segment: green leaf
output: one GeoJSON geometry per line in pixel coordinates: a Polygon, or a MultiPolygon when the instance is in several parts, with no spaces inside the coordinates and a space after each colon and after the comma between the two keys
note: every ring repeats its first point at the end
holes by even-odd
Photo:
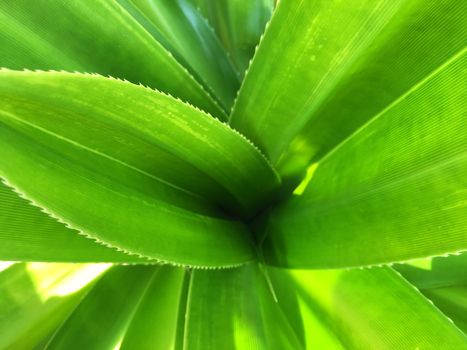
{"type": "Polygon", "coordinates": [[[230,350],[257,349],[284,350],[288,349],[295,350],[301,348],[291,328],[274,299],[263,275],[256,264],[251,264],[237,269],[210,271],[196,270],[192,271],[188,300],[185,328],[185,337],[184,350],[214,350],[221,349],[230,350]]]}
{"type": "Polygon", "coordinates": [[[122,340],[135,312],[146,292],[153,276],[156,268],[144,266],[119,266],[111,269],[101,278],[76,308],[70,316],[57,331],[47,346],[47,349],[79,349],[114,350],[122,340]]]}
{"type": "Polygon", "coordinates": [[[183,343],[183,325],[185,318],[185,307],[187,295],[188,279],[187,273],[181,268],[162,266],[157,268],[145,295],[136,312],[126,333],[119,350],[148,349],[162,349],[166,350],[175,349],[182,349],[183,343]]]}
{"type": "Polygon", "coordinates": [[[271,263],[285,266],[314,268],[347,267],[394,262],[466,250],[467,246],[465,189],[467,188],[467,134],[463,131],[467,110],[465,84],[467,77],[467,50],[463,50],[362,127],[320,162],[303,194],[291,199],[271,214],[267,237],[263,248],[266,259],[271,263]]]}
{"type": "Polygon", "coordinates": [[[467,285],[467,251],[459,255],[453,255],[446,257],[438,257],[420,260],[403,264],[397,264],[393,267],[406,278],[413,285],[420,289],[446,287],[452,286],[467,285]]]}
{"type": "Polygon", "coordinates": [[[105,265],[59,264],[49,263],[45,264],[39,263],[17,263],[0,272],[0,349],[33,349],[35,345],[46,339],[62,322],[73,310],[93,284],[93,280],[109,266],[105,265]]]}
{"type": "Polygon", "coordinates": [[[98,0],[93,2],[71,1],[57,1],[39,0],[32,2],[25,0],[17,1],[1,1],[0,6],[0,45],[2,52],[0,59],[0,66],[12,69],[24,69],[61,70],[98,73],[129,80],[134,83],[140,83],[170,93],[201,108],[224,120],[226,115],[203,88],[143,26],[115,1],[98,0]]]}
{"type": "Polygon", "coordinates": [[[145,0],[117,0],[120,4],[140,22],[154,37],[195,75],[202,84],[217,97],[220,103],[226,110],[230,110],[237,90],[240,84],[239,79],[228,57],[215,34],[206,21],[191,3],[187,0],[161,0],[157,1],[145,0]]]}
{"type": "Polygon", "coordinates": [[[427,289],[422,291],[424,295],[428,298],[447,316],[467,335],[467,284],[462,286],[456,286],[439,288],[427,289]]]}
{"type": "Polygon", "coordinates": [[[278,167],[282,176],[293,178],[302,175],[311,160],[317,161],[367,121],[384,109],[464,47],[467,24],[464,14],[467,10],[465,0],[451,0],[429,2],[422,0],[403,1],[395,0],[367,0],[358,2],[334,0],[306,0],[302,1],[284,0],[279,3],[242,86],[231,119],[231,124],[258,145],[278,167]]]}
{"type": "Polygon", "coordinates": [[[133,255],[129,255],[104,246],[80,235],[74,230],[68,228],[63,224],[52,218],[24,199],[19,197],[14,191],[0,182],[0,254],[1,260],[19,261],[68,262],[112,262],[116,263],[127,262],[131,263],[148,261],[133,255]]]}
{"type": "Polygon", "coordinates": [[[29,73],[4,70],[0,74],[0,175],[28,199],[76,229],[113,246],[154,259],[199,266],[226,266],[244,263],[252,259],[253,253],[248,233],[242,223],[227,219],[210,204],[216,204],[251,215],[268,201],[280,180],[265,158],[245,139],[226,125],[179,101],[151,90],[128,83],[92,75],[60,73],[29,73]],[[201,199],[192,192],[211,198],[201,199]],[[238,159],[242,159],[242,167],[238,167],[238,159]],[[213,203],[216,199],[224,203],[213,203]]]}
{"type": "Polygon", "coordinates": [[[438,257],[430,259],[417,260],[406,264],[397,264],[394,266],[408,281],[419,289],[428,298],[462,330],[467,334],[467,251],[462,254],[445,257],[438,257]]]}
{"type": "Polygon", "coordinates": [[[189,0],[198,6],[200,12],[207,18],[209,22],[214,28],[224,47],[236,68],[242,78],[247,68],[266,25],[272,14],[275,0],[218,0],[214,1],[208,0],[189,0]]]}
{"type": "Polygon", "coordinates": [[[330,349],[334,350],[343,349],[347,349],[336,332],[334,322],[321,310],[316,302],[305,289],[307,284],[305,277],[297,281],[292,275],[292,270],[285,270],[267,267],[267,270],[278,304],[288,320],[299,340],[303,349],[330,349]]]}
{"type": "MultiPolygon", "coordinates": [[[[302,321],[306,331],[310,332],[308,314],[312,313],[330,328],[329,332],[337,334],[345,349],[428,349],[437,348],[442,345],[442,349],[463,349],[467,344],[467,337],[460,331],[420,293],[390,268],[382,268],[343,270],[285,270],[270,267],[273,284],[283,283],[292,285],[292,295],[278,295],[280,306],[287,302],[287,298],[297,298],[299,305],[294,316],[303,317],[302,321]]],[[[312,348],[309,342],[306,348],[312,348]]]]}

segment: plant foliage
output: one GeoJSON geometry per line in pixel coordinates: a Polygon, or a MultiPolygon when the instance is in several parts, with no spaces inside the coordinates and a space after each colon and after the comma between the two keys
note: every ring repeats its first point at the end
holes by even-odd
{"type": "Polygon", "coordinates": [[[0,343],[0,349],[256,350],[339,349],[467,349],[467,19],[467,2],[460,0],[279,0],[95,0],[89,1],[5,0],[0,2],[0,261],[0,343]]]}

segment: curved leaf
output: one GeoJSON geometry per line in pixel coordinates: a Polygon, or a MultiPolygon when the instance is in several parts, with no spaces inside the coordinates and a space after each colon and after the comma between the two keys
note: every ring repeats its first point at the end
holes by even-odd
{"type": "Polygon", "coordinates": [[[292,270],[284,270],[277,268],[268,267],[267,271],[270,278],[272,287],[276,296],[278,304],[286,316],[295,333],[299,339],[303,348],[312,350],[317,349],[323,349],[342,350],[347,349],[343,343],[336,329],[334,322],[319,307],[317,303],[306,289],[308,279],[303,278],[299,279],[292,275],[292,270]]]}
{"type": "Polygon", "coordinates": [[[467,335],[467,284],[462,286],[456,286],[437,288],[422,290],[423,294],[428,298],[447,316],[467,335]]]}
{"type": "Polygon", "coordinates": [[[312,160],[317,161],[367,121],[389,105],[464,47],[465,43],[467,23],[464,14],[467,9],[465,0],[452,0],[429,2],[422,0],[405,1],[393,0],[367,0],[358,2],[334,0],[284,0],[279,3],[242,86],[231,117],[231,124],[253,141],[268,155],[283,177],[288,178],[294,183],[296,177],[300,177],[312,160]]]}
{"type": "Polygon", "coordinates": [[[146,292],[154,274],[156,268],[144,266],[134,266],[130,267],[120,266],[111,268],[96,284],[56,332],[47,345],[47,349],[79,349],[114,350],[122,340],[140,303],[146,292]]]}
{"type": "Polygon", "coordinates": [[[24,199],[19,197],[14,191],[0,182],[0,260],[13,261],[58,262],[108,262],[119,263],[123,262],[130,263],[143,262],[147,264],[148,260],[120,252],[114,249],[108,248],[81,235],[44,213],[24,199]]]}
{"type": "MultiPolygon", "coordinates": [[[[292,285],[293,295],[284,295],[285,298],[295,297],[299,300],[298,319],[302,318],[303,326],[310,326],[306,314],[311,313],[329,328],[329,332],[336,334],[346,349],[432,349],[441,347],[445,349],[464,349],[467,344],[467,337],[454,325],[420,293],[390,268],[315,271],[305,270],[285,270],[270,267],[273,284],[283,283],[292,285]]],[[[279,302],[282,306],[287,301],[278,294],[279,302]]],[[[309,342],[306,349],[310,349],[309,342]]]]}
{"type": "Polygon", "coordinates": [[[276,0],[218,0],[214,1],[208,0],[189,0],[197,5],[200,12],[208,19],[209,23],[213,26],[225,49],[228,53],[240,76],[243,77],[266,25],[272,14],[276,0]]]}
{"type": "Polygon", "coordinates": [[[239,80],[227,56],[215,34],[206,21],[188,0],[118,0],[118,2],[130,12],[164,47],[175,55],[198,79],[210,91],[217,97],[220,103],[226,110],[230,110],[234,98],[239,86],[239,80]]]}
{"type": "Polygon", "coordinates": [[[393,262],[467,250],[466,220],[467,216],[466,196],[467,180],[467,134],[461,131],[465,126],[467,111],[465,84],[467,77],[467,50],[462,50],[444,65],[360,129],[320,162],[303,194],[291,199],[271,215],[269,229],[264,248],[265,259],[272,263],[286,266],[319,268],[346,267],[393,262]]]}
{"type": "Polygon", "coordinates": [[[99,265],[39,263],[18,263],[0,272],[0,349],[33,349],[39,343],[46,340],[74,309],[89,290],[98,276],[109,267],[103,264],[99,265]]]}
{"type": "Polygon", "coordinates": [[[252,264],[235,269],[210,271],[194,270],[191,277],[185,325],[185,335],[184,350],[215,350],[219,349],[232,350],[266,350],[295,350],[301,348],[290,326],[276,303],[263,275],[256,264],[252,264]]]}
{"type": "Polygon", "coordinates": [[[183,323],[185,319],[185,307],[187,294],[188,280],[189,276],[184,269],[166,266],[164,267],[158,267],[146,292],[144,298],[140,304],[123,339],[120,350],[129,350],[138,349],[142,350],[161,349],[167,350],[176,349],[182,350],[183,342],[183,323]]]}
{"type": "Polygon", "coordinates": [[[462,254],[456,255],[452,255],[445,257],[437,257],[418,261],[409,262],[405,264],[395,264],[393,268],[403,275],[408,281],[419,289],[436,288],[467,285],[467,252],[463,252],[462,254]]]}
{"type": "Polygon", "coordinates": [[[29,199],[80,231],[114,246],[155,259],[199,266],[222,266],[238,264],[251,260],[253,253],[248,234],[241,223],[226,219],[204,200],[189,193],[193,192],[213,198],[232,199],[231,203],[221,203],[250,215],[267,201],[278,184],[279,179],[265,159],[253,146],[227,126],[195,109],[160,93],[127,83],[97,76],[61,73],[36,73],[1,71],[0,76],[0,156],[0,175],[29,199]],[[238,167],[237,159],[242,159],[242,168],[238,167]]]}
{"type": "Polygon", "coordinates": [[[74,1],[57,1],[39,0],[32,2],[25,0],[17,1],[1,1],[0,6],[0,45],[2,52],[0,59],[0,66],[12,69],[23,69],[62,70],[95,73],[126,79],[135,83],[141,83],[174,95],[199,107],[224,120],[226,115],[208,94],[152,35],[116,1],[99,0],[90,2],[74,1]]]}

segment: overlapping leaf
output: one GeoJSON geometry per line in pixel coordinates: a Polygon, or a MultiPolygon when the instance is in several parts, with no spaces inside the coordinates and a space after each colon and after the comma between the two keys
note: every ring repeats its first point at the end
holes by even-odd
{"type": "Polygon", "coordinates": [[[99,0],[90,2],[75,1],[19,0],[17,1],[1,1],[0,6],[0,46],[2,50],[0,57],[0,66],[12,69],[23,69],[62,70],[95,73],[112,76],[153,87],[176,96],[201,108],[222,119],[226,116],[222,110],[201,86],[147,30],[116,1],[99,0]]]}
{"type": "Polygon", "coordinates": [[[77,349],[102,350],[118,348],[118,345],[122,340],[130,324],[135,311],[143,298],[148,288],[155,271],[154,267],[144,266],[120,266],[114,267],[103,276],[81,302],[74,311],[57,330],[47,345],[47,349],[77,349]]]}
{"type": "Polygon", "coordinates": [[[313,271],[309,270],[285,270],[270,267],[271,277],[281,305],[291,319],[294,329],[305,334],[305,344],[307,349],[321,348],[340,349],[407,349],[424,348],[428,349],[440,347],[447,349],[464,349],[467,343],[467,337],[421,294],[390,268],[376,268],[368,269],[313,271]]]}
{"type": "Polygon", "coordinates": [[[243,224],[225,218],[212,204],[220,204],[228,208],[251,215],[265,202],[279,183],[277,176],[264,158],[253,146],[227,126],[199,111],[172,98],[148,89],[127,83],[95,76],[61,73],[27,73],[4,71],[0,74],[1,175],[12,185],[37,204],[78,230],[120,248],[152,258],[192,265],[233,265],[252,259],[252,247],[243,224]],[[238,167],[236,159],[242,159],[242,167],[238,167]]]}
{"type": "Polygon", "coordinates": [[[398,261],[466,250],[467,246],[465,191],[467,187],[467,135],[463,130],[467,113],[467,96],[464,85],[467,75],[467,51],[463,50],[356,132],[320,162],[304,193],[286,202],[272,214],[264,248],[266,259],[274,264],[298,267],[348,267],[398,261]]]}
{"type": "Polygon", "coordinates": [[[368,120],[385,108],[463,48],[465,44],[467,23],[465,17],[466,1],[450,0],[428,3],[424,0],[404,1],[385,0],[352,2],[339,0],[303,1],[285,0],[280,1],[243,84],[231,118],[231,124],[260,146],[278,167],[282,175],[295,182],[312,160],[318,160],[368,120]]]}
{"type": "Polygon", "coordinates": [[[32,349],[42,342],[46,342],[49,338],[74,309],[92,286],[94,281],[108,266],[103,264],[98,265],[39,263],[18,263],[0,272],[0,349],[32,349]]]}
{"type": "Polygon", "coordinates": [[[439,257],[435,258],[418,260],[405,264],[398,264],[394,266],[406,279],[416,287],[444,313],[465,333],[467,333],[467,252],[459,255],[453,255],[446,257],[439,257]]]}
{"type": "Polygon", "coordinates": [[[117,0],[129,12],[133,14],[145,28],[149,32],[168,50],[194,74],[214,96],[218,98],[219,102],[226,110],[230,110],[234,98],[239,85],[239,79],[228,57],[216,35],[206,21],[189,0],[117,0]]]}
{"type": "Polygon", "coordinates": [[[63,262],[102,262],[125,263],[148,262],[147,260],[106,247],[78,234],[73,230],[44,213],[39,209],[18,196],[13,190],[2,183],[0,187],[0,259],[8,261],[63,262]]]}
{"type": "Polygon", "coordinates": [[[190,0],[208,20],[215,30],[225,49],[237,70],[238,74],[243,78],[244,74],[255,51],[256,47],[268,21],[272,14],[275,4],[275,0],[218,0],[214,1],[206,0],[190,0]]]}
{"type": "Polygon", "coordinates": [[[300,345],[292,329],[274,299],[263,275],[257,265],[253,264],[236,269],[211,271],[196,270],[192,272],[185,325],[185,337],[184,350],[214,350],[218,349],[233,350],[260,350],[264,349],[277,350],[295,350],[300,349],[300,345]]]}

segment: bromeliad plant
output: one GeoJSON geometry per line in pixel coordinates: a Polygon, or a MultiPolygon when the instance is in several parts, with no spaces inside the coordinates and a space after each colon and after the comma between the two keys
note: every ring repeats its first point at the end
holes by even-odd
{"type": "Polygon", "coordinates": [[[6,0],[0,1],[0,152],[0,259],[9,262],[0,274],[0,349],[201,349],[467,349],[467,254],[467,217],[466,2],[462,0],[296,0],[222,0],[94,0],[90,1],[6,0]]]}

